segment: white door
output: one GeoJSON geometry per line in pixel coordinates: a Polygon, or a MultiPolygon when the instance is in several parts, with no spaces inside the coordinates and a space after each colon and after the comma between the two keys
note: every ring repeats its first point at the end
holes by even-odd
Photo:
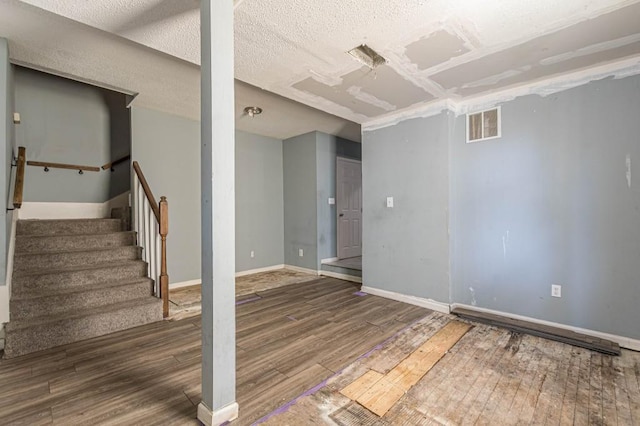
{"type": "Polygon", "coordinates": [[[337,157],[337,177],[336,181],[337,185],[336,203],[337,211],[337,255],[339,259],[362,256],[362,169],[360,161],[337,157]]]}

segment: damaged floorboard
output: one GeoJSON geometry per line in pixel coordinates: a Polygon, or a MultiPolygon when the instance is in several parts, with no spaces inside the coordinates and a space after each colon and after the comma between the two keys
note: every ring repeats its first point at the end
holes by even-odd
{"type": "Polygon", "coordinates": [[[558,341],[563,343],[588,349],[610,355],[620,355],[620,347],[617,343],[607,340],[575,332],[565,329],[521,320],[504,316],[461,308],[458,307],[450,311],[454,314],[466,319],[504,328],[518,332],[558,341]]]}

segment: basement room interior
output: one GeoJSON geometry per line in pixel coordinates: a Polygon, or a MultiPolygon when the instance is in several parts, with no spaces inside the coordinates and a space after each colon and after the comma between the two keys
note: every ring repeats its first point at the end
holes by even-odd
{"type": "Polygon", "coordinates": [[[176,0],[91,1],[7,0],[0,2],[0,223],[0,425],[454,425],[473,424],[640,425],[640,215],[640,111],[640,0],[499,1],[441,0],[338,1],[176,0]]]}

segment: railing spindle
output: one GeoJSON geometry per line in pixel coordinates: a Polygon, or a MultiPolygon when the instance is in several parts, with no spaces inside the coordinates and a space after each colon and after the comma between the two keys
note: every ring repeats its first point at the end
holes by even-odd
{"type": "Polygon", "coordinates": [[[167,273],[166,238],[168,234],[168,204],[165,196],[161,197],[161,201],[156,204],[155,200],[137,161],[132,161],[135,187],[134,192],[135,206],[136,210],[134,214],[136,230],[138,237],[138,244],[143,247],[143,259],[147,264],[148,274],[154,281],[154,294],[163,299],[163,316],[167,317],[169,313],[169,278],[167,273]]]}
{"type": "Polygon", "coordinates": [[[165,317],[169,315],[169,290],[168,288],[169,280],[167,272],[166,249],[166,240],[169,230],[168,203],[166,197],[162,196],[159,204],[160,218],[159,225],[160,229],[159,232],[161,239],[161,264],[160,279],[161,293],[163,301],[163,313],[165,317]]]}

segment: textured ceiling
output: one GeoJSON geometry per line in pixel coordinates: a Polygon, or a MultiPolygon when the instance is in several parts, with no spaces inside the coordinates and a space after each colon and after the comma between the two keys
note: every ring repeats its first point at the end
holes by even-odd
{"type": "MultiPolygon", "coordinates": [[[[268,0],[235,0],[235,71],[237,79],[357,123],[363,123],[444,99],[461,100],[611,62],[640,55],[640,0],[547,0],[527,1],[497,0],[480,2],[476,0],[268,0]],[[370,71],[345,52],[364,42],[387,59],[387,64],[370,71]]],[[[108,36],[115,35],[183,60],[185,66],[199,63],[199,0],[23,0],[40,8],[101,30],[108,36]]],[[[145,94],[135,83],[125,86],[145,94]]]]}

